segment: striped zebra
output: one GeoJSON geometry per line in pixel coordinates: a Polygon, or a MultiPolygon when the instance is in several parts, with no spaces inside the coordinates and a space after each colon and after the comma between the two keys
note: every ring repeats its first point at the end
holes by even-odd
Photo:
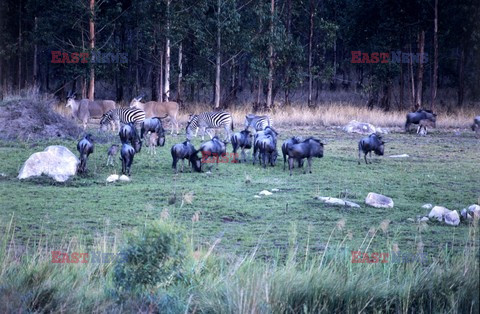
{"type": "MultiPolygon", "coordinates": [[[[194,129],[195,131],[195,137],[197,136],[199,128],[202,128],[202,140],[204,140],[204,136],[207,129],[212,129],[224,127],[226,134],[226,140],[228,141],[231,137],[231,131],[234,131],[233,120],[231,114],[227,112],[204,112],[197,115],[191,115],[186,127],[187,139],[190,139],[194,129]]],[[[211,138],[213,138],[211,134],[208,133],[211,138]]]]}
{"type": "Polygon", "coordinates": [[[247,129],[251,126],[252,127],[257,131],[261,131],[265,129],[268,126],[272,127],[273,123],[272,119],[267,116],[257,116],[252,114],[248,114],[245,118],[245,129],[247,129]]]}
{"type": "Polygon", "coordinates": [[[100,125],[102,130],[106,130],[109,124],[112,126],[112,130],[115,131],[115,124],[120,130],[120,123],[125,124],[132,122],[137,125],[141,123],[145,120],[145,113],[142,109],[128,108],[115,108],[117,109],[112,109],[105,113],[102,117],[100,121],[100,125]]]}

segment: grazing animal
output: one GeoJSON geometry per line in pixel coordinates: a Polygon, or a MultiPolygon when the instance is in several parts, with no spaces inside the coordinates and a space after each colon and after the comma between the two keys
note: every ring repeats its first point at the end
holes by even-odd
{"type": "Polygon", "coordinates": [[[472,129],[476,134],[476,138],[480,138],[480,116],[478,116],[474,118],[474,122],[471,127],[472,129]]]}
{"type": "Polygon", "coordinates": [[[75,93],[67,95],[67,100],[66,107],[71,107],[72,109],[73,116],[79,120],[83,123],[83,128],[86,129],[87,123],[90,118],[101,118],[103,114],[104,114],[110,110],[115,108],[115,102],[111,100],[98,100],[90,101],[89,99],[75,100],[75,93]]]}
{"type": "Polygon", "coordinates": [[[178,128],[179,128],[177,118],[178,113],[179,109],[179,104],[176,102],[158,102],[152,101],[145,103],[139,102],[142,98],[141,96],[133,99],[130,104],[130,108],[135,108],[140,109],[145,111],[146,118],[159,117],[169,117],[172,124],[171,134],[173,134],[175,127],[177,135],[179,133],[178,128]]]}
{"type": "Polygon", "coordinates": [[[433,122],[436,122],[436,114],[429,110],[419,109],[419,110],[415,112],[411,112],[407,114],[406,119],[405,128],[405,132],[408,132],[409,126],[412,124],[419,124],[420,121],[425,119],[429,120],[433,122]]]}
{"type": "Polygon", "coordinates": [[[77,143],[77,149],[80,154],[80,164],[78,168],[78,173],[82,173],[86,172],[87,168],[86,166],[87,164],[87,160],[89,155],[94,152],[94,148],[93,139],[91,134],[87,134],[86,136],[77,143]]]}
{"type": "Polygon", "coordinates": [[[202,158],[202,162],[204,162],[204,160],[208,160],[210,158],[216,158],[216,163],[218,168],[219,158],[225,156],[226,152],[226,147],[227,141],[223,142],[219,140],[217,136],[214,136],[210,141],[204,142],[196,152],[195,155],[199,152],[201,152],[202,158]]]}
{"type": "Polygon", "coordinates": [[[117,128],[120,129],[120,123],[127,124],[131,122],[135,124],[141,124],[145,119],[145,112],[142,110],[133,108],[117,108],[108,111],[104,114],[100,120],[100,127],[103,131],[107,130],[108,125],[112,125],[112,130],[115,131],[115,125],[117,125],[117,128]]]}
{"type": "MultiPolygon", "coordinates": [[[[288,148],[292,145],[297,144],[303,141],[303,139],[299,137],[293,137],[291,138],[286,140],[282,145],[282,153],[284,162],[284,166],[283,170],[285,171],[285,167],[287,160],[288,152],[288,148]]],[[[298,167],[303,167],[303,159],[297,159],[298,167]]]]}
{"type": "Polygon", "coordinates": [[[149,154],[156,155],[156,146],[158,146],[159,136],[156,134],[158,133],[152,133],[149,138],[149,142],[148,140],[149,146],[148,144],[149,151],[148,149],[149,154]]]}
{"type": "Polygon", "coordinates": [[[432,120],[424,119],[419,121],[419,125],[417,129],[417,134],[423,135],[423,136],[427,135],[427,128],[432,127],[430,128],[434,128],[436,127],[436,123],[431,121],[432,120]]]}
{"type": "Polygon", "coordinates": [[[236,156],[238,148],[241,148],[241,157],[238,161],[240,162],[243,159],[246,163],[246,155],[245,151],[246,149],[250,149],[252,148],[253,136],[250,131],[249,132],[246,128],[245,130],[236,133],[231,137],[231,141],[233,148],[233,152],[235,156],[236,156]]]}
{"type": "Polygon", "coordinates": [[[255,131],[260,131],[264,130],[267,126],[273,126],[273,121],[267,116],[259,116],[251,114],[247,114],[245,118],[245,129],[248,129],[250,126],[254,128],[255,131]]]}
{"type": "MultiPolygon", "coordinates": [[[[287,148],[287,153],[289,157],[288,160],[289,164],[290,176],[292,175],[292,171],[294,163],[294,160],[299,160],[305,158],[307,158],[309,170],[309,173],[312,173],[311,166],[313,157],[322,158],[324,153],[324,144],[318,139],[311,137],[299,143],[290,145],[287,148]]],[[[303,172],[306,173],[306,170],[303,172]]]]}
{"type": "Polygon", "coordinates": [[[152,117],[154,118],[148,118],[144,120],[141,126],[141,134],[140,138],[143,139],[145,134],[149,132],[158,134],[157,135],[157,144],[155,145],[163,147],[165,143],[165,131],[162,124],[161,119],[157,117],[152,117]]]}
{"type": "MultiPolygon", "coordinates": [[[[204,136],[207,129],[218,128],[224,127],[226,132],[226,136],[225,140],[229,140],[231,136],[230,131],[234,131],[233,120],[231,114],[227,112],[204,112],[197,115],[190,115],[190,118],[187,124],[186,130],[187,138],[190,139],[194,129],[195,131],[195,137],[197,136],[199,128],[202,128],[202,140],[204,140],[204,136]]],[[[212,140],[214,138],[209,134],[212,140]]]]}
{"type": "Polygon", "coordinates": [[[126,143],[122,144],[120,155],[121,153],[122,167],[122,174],[130,176],[130,172],[136,150],[130,145],[126,143]]]}
{"type": "MultiPolygon", "coordinates": [[[[277,142],[276,138],[279,134],[271,127],[267,127],[262,131],[260,131],[255,134],[254,141],[253,162],[254,166],[257,156],[261,162],[262,158],[263,160],[263,156],[261,153],[259,154],[260,149],[262,145],[260,144],[260,140],[265,137],[269,137],[274,147],[275,146],[276,147],[277,142]]],[[[271,162],[275,163],[277,155],[275,149],[275,154],[271,155],[272,159],[271,162]]]]}
{"type": "MultiPolygon", "coordinates": [[[[191,162],[191,158],[194,154],[196,157],[196,151],[193,145],[192,145],[189,140],[172,146],[171,150],[172,160],[173,160],[172,164],[172,168],[175,169],[175,173],[177,173],[177,166],[178,160],[182,159],[182,166],[181,173],[184,169],[184,159],[189,160],[189,166],[191,162]]],[[[192,162],[192,166],[195,171],[200,172],[201,168],[201,161],[197,158],[192,162]]]]}
{"type": "Polygon", "coordinates": [[[128,123],[130,124],[123,125],[120,130],[119,133],[120,139],[122,144],[127,144],[129,141],[134,148],[136,153],[140,152],[142,146],[142,142],[138,136],[137,132],[133,123],[128,123]]]}
{"type": "Polygon", "coordinates": [[[364,154],[365,163],[368,164],[367,157],[366,157],[369,152],[370,152],[370,158],[371,156],[371,150],[372,152],[373,150],[376,155],[383,156],[384,154],[384,146],[385,142],[383,141],[381,136],[374,133],[367,137],[363,138],[359,141],[358,148],[359,152],[358,153],[359,158],[358,162],[359,166],[361,162],[361,152],[365,153],[364,154]]]}
{"type": "Polygon", "coordinates": [[[114,144],[108,149],[107,154],[107,164],[105,165],[114,165],[114,161],[115,161],[114,157],[117,155],[119,146],[116,144],[114,144]]]}

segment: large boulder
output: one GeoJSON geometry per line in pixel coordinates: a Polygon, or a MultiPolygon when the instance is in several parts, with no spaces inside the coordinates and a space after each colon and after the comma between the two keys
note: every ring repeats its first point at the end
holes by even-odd
{"type": "Polygon", "coordinates": [[[378,127],[373,126],[372,124],[361,122],[355,121],[357,120],[353,120],[348,123],[348,124],[344,126],[343,130],[349,133],[369,134],[376,133],[388,133],[387,130],[382,129],[378,127]]]}
{"type": "Polygon", "coordinates": [[[70,150],[63,146],[49,146],[42,152],[38,152],[31,155],[24,164],[19,172],[18,179],[23,179],[44,174],[52,178],[58,182],[63,182],[76,174],[78,163],[79,165],[79,160],[70,150]]]}
{"type": "Polygon", "coordinates": [[[393,200],[389,197],[379,194],[371,192],[366,196],[365,203],[373,207],[380,208],[393,208],[394,204],[393,200]]]}
{"type": "Polygon", "coordinates": [[[428,216],[429,218],[433,218],[439,220],[437,221],[442,221],[444,216],[448,213],[450,212],[450,210],[444,207],[440,206],[436,206],[432,208],[428,216]]]}
{"type": "Polygon", "coordinates": [[[472,205],[468,207],[468,212],[471,216],[480,218],[480,206],[475,204],[472,205]]]}
{"type": "Polygon", "coordinates": [[[458,212],[455,210],[451,211],[449,211],[449,212],[445,214],[444,219],[446,224],[456,226],[460,223],[460,218],[458,212]]]}

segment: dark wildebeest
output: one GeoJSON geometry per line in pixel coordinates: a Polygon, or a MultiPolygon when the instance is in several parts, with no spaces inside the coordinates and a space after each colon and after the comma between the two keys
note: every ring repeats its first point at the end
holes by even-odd
{"type": "Polygon", "coordinates": [[[145,134],[149,132],[158,134],[157,146],[164,146],[165,142],[165,131],[162,124],[161,119],[162,118],[154,117],[152,118],[148,118],[143,121],[141,125],[141,133],[140,138],[143,139],[145,134]]]}
{"type": "Polygon", "coordinates": [[[80,154],[80,164],[78,168],[78,173],[82,173],[86,172],[86,166],[88,157],[94,150],[94,146],[92,136],[91,134],[87,134],[84,138],[77,143],[77,149],[80,154]]]}
{"type": "Polygon", "coordinates": [[[476,132],[476,137],[479,138],[480,138],[480,116],[478,116],[474,118],[474,122],[471,127],[474,132],[476,132]]]}
{"type": "Polygon", "coordinates": [[[419,125],[417,130],[417,134],[423,135],[427,135],[428,131],[427,129],[430,128],[434,128],[436,127],[436,123],[431,121],[432,120],[424,119],[419,121],[419,125]]]}
{"type": "Polygon", "coordinates": [[[263,144],[260,143],[260,141],[265,142],[265,144],[269,144],[266,142],[271,142],[270,145],[264,146],[268,153],[267,157],[270,157],[270,163],[274,165],[276,160],[277,155],[276,150],[277,139],[278,133],[272,128],[267,126],[263,131],[259,131],[255,134],[254,141],[253,163],[255,166],[256,158],[258,157],[260,162],[263,159],[263,155],[259,152],[263,144]],[[275,147],[275,154],[271,150],[272,146],[275,147]],[[263,141],[264,137],[270,139],[267,141],[263,141]]]}
{"type": "Polygon", "coordinates": [[[376,155],[383,156],[384,154],[384,146],[385,142],[383,141],[381,136],[374,133],[367,137],[363,138],[359,141],[358,147],[359,151],[358,155],[359,157],[358,164],[360,164],[361,156],[361,152],[365,153],[364,154],[364,158],[367,165],[368,163],[366,155],[370,152],[370,158],[371,156],[371,151],[373,151],[376,155]]]}
{"type": "Polygon", "coordinates": [[[132,165],[135,153],[136,153],[134,148],[130,145],[126,143],[123,143],[120,151],[122,163],[122,174],[130,176],[131,165],[132,165]]]}
{"type": "Polygon", "coordinates": [[[107,166],[110,165],[112,165],[113,167],[115,159],[114,158],[116,155],[118,151],[119,146],[116,144],[114,144],[108,149],[107,154],[107,166]]]}
{"type": "Polygon", "coordinates": [[[407,114],[406,119],[405,128],[405,132],[408,132],[409,126],[412,124],[419,124],[420,121],[425,119],[429,120],[433,122],[436,122],[436,117],[437,115],[430,110],[419,109],[419,110],[415,112],[411,112],[407,114]]]}
{"type": "Polygon", "coordinates": [[[238,160],[239,163],[242,159],[246,162],[246,155],[245,150],[247,149],[251,149],[252,147],[253,136],[251,132],[246,129],[244,130],[236,133],[231,137],[231,141],[235,158],[237,158],[237,152],[238,148],[241,148],[241,156],[238,160]]]}
{"type": "MultiPolygon", "coordinates": [[[[291,176],[294,162],[294,160],[299,160],[305,158],[307,158],[309,170],[309,173],[312,173],[311,169],[312,161],[312,157],[322,158],[324,151],[324,144],[318,139],[311,137],[306,139],[302,142],[295,144],[289,145],[287,149],[290,174],[291,176]]],[[[306,174],[306,168],[304,172],[306,174]]]]}
{"type": "MultiPolygon", "coordinates": [[[[284,162],[284,166],[283,170],[285,171],[285,166],[287,159],[286,157],[288,156],[288,147],[290,147],[292,145],[297,144],[303,141],[304,140],[299,137],[292,137],[292,138],[285,140],[283,144],[282,145],[282,151],[284,162]]],[[[303,167],[303,159],[297,159],[298,167],[303,167]]]]}
{"type": "Polygon", "coordinates": [[[202,158],[201,162],[204,163],[209,162],[208,159],[213,158],[216,162],[218,168],[219,158],[225,156],[226,152],[226,147],[227,141],[223,142],[216,136],[214,136],[211,140],[206,142],[201,145],[199,150],[196,152],[201,152],[202,158]]]}
{"type": "Polygon", "coordinates": [[[120,130],[119,133],[120,139],[122,144],[127,144],[129,141],[134,148],[136,153],[140,152],[142,146],[142,142],[138,136],[137,132],[133,123],[128,123],[130,124],[123,125],[120,130]]]}
{"type": "MultiPolygon", "coordinates": [[[[192,155],[196,155],[196,151],[193,145],[192,145],[189,140],[175,145],[171,147],[172,163],[172,168],[174,168],[177,174],[177,164],[178,160],[182,159],[182,166],[181,173],[184,169],[184,159],[188,160],[190,166],[190,159],[192,155]]],[[[201,164],[200,166],[200,161],[197,156],[197,158],[192,164],[193,169],[198,172],[200,172],[201,164]]]]}
{"type": "Polygon", "coordinates": [[[179,103],[170,101],[164,102],[160,102],[152,101],[145,103],[140,102],[142,96],[133,99],[130,104],[130,108],[136,108],[144,110],[147,118],[154,117],[164,117],[168,116],[172,124],[171,134],[173,134],[174,129],[176,126],[176,134],[178,134],[178,126],[177,117],[179,109],[179,103]]]}

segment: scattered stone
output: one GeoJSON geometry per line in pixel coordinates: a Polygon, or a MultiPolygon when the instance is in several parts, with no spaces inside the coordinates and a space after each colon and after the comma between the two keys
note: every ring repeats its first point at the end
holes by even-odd
{"type": "Polygon", "coordinates": [[[391,155],[388,157],[393,158],[406,158],[411,157],[407,154],[401,154],[399,155],[391,155]]]}
{"type": "Polygon", "coordinates": [[[472,215],[474,217],[480,218],[480,206],[475,204],[474,204],[468,207],[468,213],[472,215]]]}
{"type": "Polygon", "coordinates": [[[361,207],[357,204],[353,202],[341,200],[341,199],[329,197],[316,197],[316,199],[318,199],[322,201],[327,204],[342,206],[352,207],[356,208],[360,208],[361,207]]]}
{"type": "Polygon", "coordinates": [[[63,146],[49,146],[42,152],[38,152],[31,155],[24,164],[19,172],[18,179],[25,179],[34,176],[38,176],[45,174],[52,178],[58,182],[64,182],[76,174],[78,163],[79,165],[79,159],[67,148],[63,146]]]}
{"type": "Polygon", "coordinates": [[[428,203],[426,204],[425,204],[420,208],[426,209],[430,209],[434,206],[432,204],[428,203]]]}
{"type": "Polygon", "coordinates": [[[459,225],[460,221],[460,218],[458,212],[455,210],[454,210],[445,214],[444,220],[445,218],[445,223],[449,225],[455,226],[459,225]]]}
{"type": "Polygon", "coordinates": [[[260,192],[259,195],[265,195],[266,196],[274,194],[266,190],[264,190],[260,192]]]}
{"type": "Polygon", "coordinates": [[[415,222],[416,221],[412,218],[407,218],[407,221],[411,222],[415,222]]]}
{"type": "Polygon", "coordinates": [[[107,177],[106,181],[110,183],[119,180],[119,176],[117,174],[113,174],[111,175],[108,177],[107,177]]]}
{"type": "Polygon", "coordinates": [[[279,192],[280,190],[276,188],[275,188],[270,191],[274,192],[279,192]]]}
{"type": "Polygon", "coordinates": [[[254,198],[260,198],[262,197],[258,195],[254,195],[254,198]]]}
{"type": "Polygon", "coordinates": [[[380,208],[392,208],[394,207],[394,203],[392,199],[386,196],[379,194],[371,192],[366,196],[365,203],[373,207],[380,208]]]}
{"type": "Polygon", "coordinates": [[[372,124],[360,122],[353,120],[348,123],[348,124],[344,126],[343,130],[349,133],[370,134],[374,133],[377,131],[375,127],[372,124]]]}
{"type": "Polygon", "coordinates": [[[460,216],[464,219],[471,219],[471,217],[468,212],[466,208],[465,208],[461,210],[460,216]]]}
{"type": "Polygon", "coordinates": [[[421,222],[428,222],[429,220],[429,218],[425,216],[421,218],[420,221],[421,222]]]}
{"type": "Polygon", "coordinates": [[[0,177],[6,177],[8,176],[4,173],[0,173],[0,177]]]}
{"type": "Polygon", "coordinates": [[[449,212],[450,212],[450,210],[444,207],[440,206],[437,206],[433,207],[428,216],[430,218],[434,218],[438,220],[438,221],[442,221],[444,216],[449,212]]]}
{"type": "Polygon", "coordinates": [[[121,175],[119,178],[119,180],[125,182],[129,182],[131,180],[128,176],[124,175],[121,175]]]}

